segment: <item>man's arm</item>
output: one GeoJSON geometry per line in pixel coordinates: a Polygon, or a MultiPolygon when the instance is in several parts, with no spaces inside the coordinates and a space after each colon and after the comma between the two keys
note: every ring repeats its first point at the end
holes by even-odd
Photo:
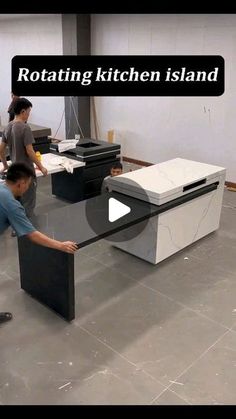
{"type": "Polygon", "coordinates": [[[47,170],[41,163],[37,158],[36,153],[34,151],[32,144],[28,144],[30,145],[26,145],[26,152],[32,162],[35,163],[38,168],[43,174],[45,177],[47,174],[47,170]]]}
{"type": "Polygon", "coordinates": [[[0,158],[3,164],[3,170],[0,171],[3,172],[3,171],[8,170],[8,166],[6,158],[6,147],[7,147],[6,143],[2,141],[0,145],[0,158]]]}
{"type": "Polygon", "coordinates": [[[69,253],[74,253],[78,248],[75,242],[67,241],[63,242],[52,239],[36,230],[30,221],[27,217],[24,209],[20,202],[16,200],[12,197],[3,207],[7,215],[9,223],[13,228],[16,232],[18,237],[26,236],[35,243],[44,246],[52,248],[63,251],[69,253]]]}
{"type": "Polygon", "coordinates": [[[52,239],[38,231],[34,231],[26,235],[31,241],[35,243],[43,246],[52,248],[69,253],[74,253],[78,248],[77,244],[73,242],[69,241],[67,241],[63,242],[52,239]]]}

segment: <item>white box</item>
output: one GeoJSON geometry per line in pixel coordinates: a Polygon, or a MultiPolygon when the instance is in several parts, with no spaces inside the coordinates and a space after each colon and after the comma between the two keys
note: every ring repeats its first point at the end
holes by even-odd
{"type": "Polygon", "coordinates": [[[216,189],[210,192],[192,199],[168,210],[150,219],[144,230],[136,237],[129,240],[129,234],[137,229],[136,225],[119,233],[120,242],[111,242],[115,246],[152,263],[157,263],[219,228],[226,171],[226,168],[179,158],[171,160],[109,179],[109,186],[115,191],[129,195],[142,200],[147,200],[156,205],[161,205],[165,203],[217,182],[219,183],[216,189]],[[136,182],[137,186],[130,181],[136,182]]]}

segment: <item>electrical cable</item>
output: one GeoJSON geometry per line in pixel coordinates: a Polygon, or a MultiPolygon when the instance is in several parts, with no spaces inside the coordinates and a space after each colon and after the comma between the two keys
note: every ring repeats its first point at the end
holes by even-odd
{"type": "Polygon", "coordinates": [[[69,102],[69,113],[68,122],[69,120],[68,127],[68,131],[66,133],[66,139],[69,138],[70,138],[71,122],[71,118],[72,108],[70,100],[69,102]]]}
{"type": "Polygon", "coordinates": [[[78,116],[77,118],[76,112],[74,106],[73,100],[71,96],[70,97],[70,98],[72,106],[74,113],[75,118],[79,129],[83,139],[84,137],[84,135],[81,127],[79,123],[78,116]]]}
{"type": "Polygon", "coordinates": [[[61,126],[62,122],[63,116],[65,113],[65,108],[64,108],[61,118],[58,128],[55,134],[52,138],[55,139],[56,136],[61,126]]]}
{"type": "Polygon", "coordinates": [[[94,97],[91,98],[92,102],[92,112],[94,125],[95,135],[96,139],[98,140],[100,136],[100,130],[99,126],[98,121],[96,110],[95,102],[94,97]]]}

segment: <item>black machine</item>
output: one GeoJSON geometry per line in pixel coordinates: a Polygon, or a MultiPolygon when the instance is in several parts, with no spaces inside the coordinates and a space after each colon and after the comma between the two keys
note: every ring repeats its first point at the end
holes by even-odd
{"type": "Polygon", "coordinates": [[[33,145],[34,151],[40,151],[41,154],[49,153],[50,151],[50,146],[51,140],[47,137],[51,135],[51,128],[48,128],[39,126],[32,124],[29,123],[30,126],[35,140],[35,142],[33,145]]]}
{"type": "MultiPolygon", "coordinates": [[[[110,169],[113,165],[115,163],[120,161],[120,145],[104,141],[100,141],[89,138],[86,138],[78,141],[76,148],[68,150],[59,155],[64,156],[84,162],[85,162],[85,166],[75,169],[73,175],[66,172],[61,172],[52,174],[52,193],[57,196],[72,202],[78,202],[95,196],[100,194],[103,179],[110,174],[110,169]]],[[[50,143],[50,151],[58,154],[58,144],[50,143]]]]}

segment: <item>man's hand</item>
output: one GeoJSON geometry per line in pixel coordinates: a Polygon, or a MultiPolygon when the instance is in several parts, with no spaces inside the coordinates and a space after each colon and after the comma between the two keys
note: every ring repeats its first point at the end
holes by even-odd
{"type": "Polygon", "coordinates": [[[78,247],[77,243],[70,241],[66,241],[64,242],[53,239],[36,230],[34,231],[33,231],[27,235],[31,241],[40,245],[68,253],[69,253],[73,254],[77,249],[78,251],[78,247]]]}
{"type": "Polygon", "coordinates": [[[77,249],[78,251],[78,247],[76,243],[74,242],[68,241],[66,241],[61,243],[61,249],[59,249],[67,253],[71,253],[73,254],[77,249]]]}
{"type": "Polygon", "coordinates": [[[48,173],[47,169],[46,169],[43,165],[41,169],[40,169],[43,175],[46,176],[48,173]]]}

